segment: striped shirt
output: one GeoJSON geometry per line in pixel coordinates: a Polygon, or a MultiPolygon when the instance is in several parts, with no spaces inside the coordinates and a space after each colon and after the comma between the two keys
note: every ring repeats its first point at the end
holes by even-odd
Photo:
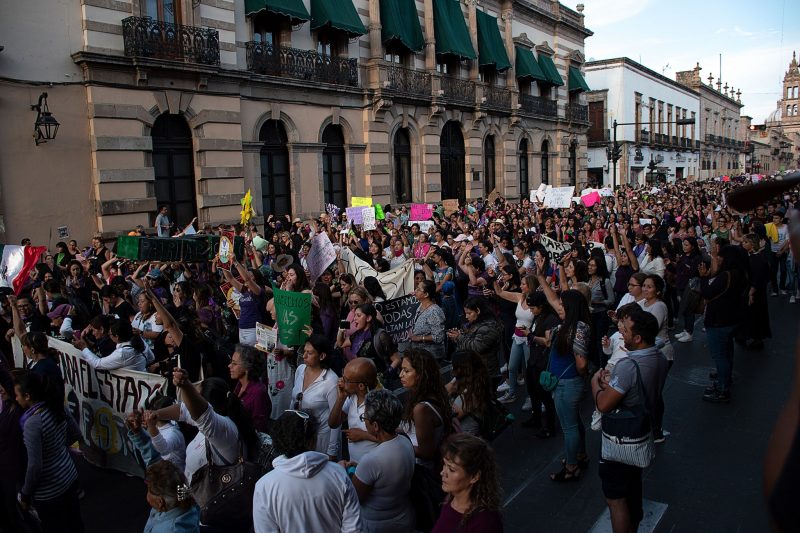
{"type": "Polygon", "coordinates": [[[77,470],[68,452],[69,423],[74,425],[68,414],[65,420],[58,421],[49,409],[43,408],[26,420],[23,430],[23,436],[27,454],[27,468],[24,485],[20,493],[26,496],[33,496],[35,500],[51,500],[65,493],[77,478],[77,470]]]}

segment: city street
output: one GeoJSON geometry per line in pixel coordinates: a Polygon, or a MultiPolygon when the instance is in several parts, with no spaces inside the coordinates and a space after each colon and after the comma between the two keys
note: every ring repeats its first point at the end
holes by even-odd
{"type": "MultiPolygon", "coordinates": [[[[728,405],[707,404],[700,399],[712,367],[702,329],[698,326],[693,344],[677,344],[676,360],[667,380],[665,428],[670,434],[665,444],[659,445],[657,460],[645,473],[644,492],[647,511],[654,511],[656,515],[646,517],[641,531],[676,532],[755,532],[767,530],[768,526],[761,486],[761,466],[765,446],[777,413],[790,387],[798,307],[788,304],[786,297],[770,299],[774,338],[763,352],[747,352],[737,347],[733,401],[728,405]]],[[[533,431],[518,426],[526,415],[520,414],[521,397],[514,408],[519,422],[494,442],[504,491],[506,532],[540,531],[579,532],[590,531],[606,508],[597,474],[599,433],[588,431],[588,448],[592,463],[581,481],[573,484],[554,484],[547,475],[558,470],[563,448],[561,435],[544,441],[534,438],[533,431]]],[[[112,530],[122,533],[141,532],[148,513],[143,480],[93,467],[83,462],[79,467],[86,495],[82,503],[88,533],[102,533],[112,530]]],[[[592,408],[588,393],[584,403],[584,421],[589,422],[592,408]]],[[[593,531],[611,531],[607,521],[593,531]]]]}

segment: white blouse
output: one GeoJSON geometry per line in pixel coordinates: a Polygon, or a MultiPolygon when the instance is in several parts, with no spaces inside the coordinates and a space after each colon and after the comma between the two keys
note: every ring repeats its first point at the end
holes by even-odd
{"type": "Polygon", "coordinates": [[[331,429],[328,424],[329,415],[336,402],[338,394],[337,389],[338,377],[331,369],[323,369],[320,375],[303,391],[304,376],[307,365],[303,364],[296,369],[294,384],[292,389],[291,408],[301,410],[314,417],[318,425],[315,451],[335,457],[339,455],[340,428],[331,429]],[[296,405],[298,397],[302,391],[302,397],[298,408],[296,405]]]}

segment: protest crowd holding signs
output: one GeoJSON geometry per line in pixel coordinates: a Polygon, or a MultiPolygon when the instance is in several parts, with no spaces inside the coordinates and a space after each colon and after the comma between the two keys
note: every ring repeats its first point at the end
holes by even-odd
{"type": "Polygon", "coordinates": [[[3,482],[0,523],[16,530],[83,531],[76,460],[146,478],[148,485],[147,531],[197,531],[199,525],[236,531],[446,531],[503,531],[498,482],[492,468],[479,477],[481,501],[472,501],[442,473],[442,461],[469,469],[460,458],[479,457],[493,465],[489,443],[522,413],[522,426],[544,439],[556,437],[557,420],[564,436],[564,465],[550,476],[554,482],[579,481],[586,463],[584,434],[566,419],[580,421],[579,401],[553,402],[591,387],[597,408],[590,425],[603,431],[602,449],[588,451],[612,466],[602,472],[604,487],[624,474],[641,497],[641,470],[656,458],[653,442],[664,442],[662,391],[670,364],[696,336],[695,321],[701,314],[718,376],[701,400],[721,404],[731,402],[733,339],[755,351],[771,339],[768,294],[797,300],[800,270],[787,222],[798,210],[798,189],[767,178],[752,186],[743,179],[587,190],[543,185],[516,201],[493,195],[465,203],[454,199],[400,206],[380,205],[368,197],[353,197],[347,206],[329,205],[313,220],[267,214],[264,226],[251,223],[252,208],[243,209],[241,224],[196,230],[192,221],[173,237],[163,235],[165,210],[156,229],[139,228],[109,243],[97,235],[85,249],[75,240],[59,242],[53,250],[27,243],[4,246],[1,323],[5,330],[0,367],[2,446],[18,455],[4,459],[18,469],[3,482]],[[628,435],[614,415],[622,390],[611,397],[607,383],[628,382],[641,365],[641,383],[658,405],[648,406],[646,430],[628,435]],[[770,192],[747,196],[751,204],[740,208],[742,186],[770,192]],[[464,496],[471,506],[461,513],[451,504],[464,496]]]}

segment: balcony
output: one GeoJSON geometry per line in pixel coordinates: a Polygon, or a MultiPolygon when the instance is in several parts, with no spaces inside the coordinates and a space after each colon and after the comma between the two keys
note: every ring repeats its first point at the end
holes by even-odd
{"type": "Polygon", "coordinates": [[[714,135],[710,134],[706,134],[705,137],[705,143],[708,144],[714,144],[716,143],[716,139],[714,135]]]}
{"type": "Polygon", "coordinates": [[[557,103],[555,100],[551,100],[541,97],[524,94],[520,94],[520,100],[521,108],[524,113],[544,117],[556,119],[558,115],[557,110],[557,103]]]}
{"type": "Polygon", "coordinates": [[[650,142],[650,134],[648,130],[644,129],[640,132],[639,142],[642,144],[649,144],[650,142]]]}
{"type": "Polygon", "coordinates": [[[508,89],[490,85],[486,85],[483,89],[484,96],[486,105],[491,108],[510,112],[511,102],[511,93],[508,89]]]}
{"type": "Polygon", "coordinates": [[[431,99],[431,74],[425,71],[411,69],[395,65],[390,65],[385,67],[385,79],[383,83],[384,90],[402,98],[423,99],[431,99]]]}
{"type": "Polygon", "coordinates": [[[128,17],[122,20],[124,52],[127,57],[148,58],[178,61],[216,66],[220,64],[220,58],[219,35],[217,30],[182,25],[164,22],[147,17],[128,17]]]}
{"type": "Polygon", "coordinates": [[[291,78],[313,82],[319,82],[354,87],[359,87],[357,59],[332,57],[310,50],[303,50],[252,41],[246,44],[247,67],[249,71],[259,74],[291,78]]]}
{"type": "Polygon", "coordinates": [[[565,119],[569,122],[581,122],[588,123],[588,106],[577,104],[569,103],[565,105],[565,119]]]}
{"type": "Polygon", "coordinates": [[[446,76],[441,76],[441,90],[443,94],[443,99],[448,103],[456,105],[460,105],[475,106],[475,83],[470,80],[446,76]]]}
{"type": "Polygon", "coordinates": [[[700,141],[701,140],[697,139],[694,141],[695,149],[700,149],[700,141]]]}

